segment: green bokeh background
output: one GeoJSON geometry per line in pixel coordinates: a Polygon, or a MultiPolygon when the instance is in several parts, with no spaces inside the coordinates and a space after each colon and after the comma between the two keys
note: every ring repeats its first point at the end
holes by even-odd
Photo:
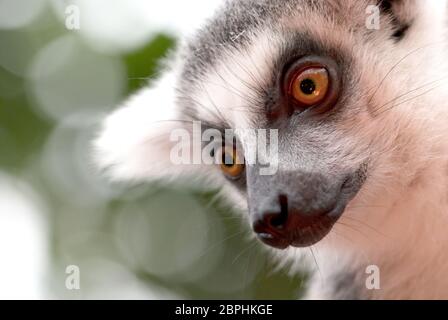
{"type": "MultiPolygon", "coordinates": [[[[158,185],[112,186],[113,192],[103,197],[84,199],[83,190],[90,187],[91,181],[87,181],[74,170],[84,160],[88,162],[88,150],[86,142],[93,136],[100,118],[92,117],[92,126],[65,126],[63,121],[44,115],[35,96],[30,93],[30,81],[26,72],[17,75],[0,65],[0,170],[30,185],[46,204],[45,219],[48,224],[49,258],[45,281],[50,297],[63,298],[187,298],[218,299],[222,298],[273,299],[295,299],[300,296],[302,280],[301,276],[289,276],[287,268],[277,268],[260,245],[249,239],[247,228],[223,201],[215,201],[216,190],[205,192],[195,187],[163,187],[158,185]],[[176,233],[190,235],[203,232],[204,236],[203,248],[189,264],[177,269],[175,263],[189,256],[189,244],[171,240],[176,233]],[[53,163],[45,155],[49,141],[62,138],[64,148],[51,147],[51,149],[63,171],[72,171],[68,177],[63,176],[65,189],[48,177],[52,172],[53,163]],[[81,290],[68,291],[65,287],[65,267],[71,264],[79,266],[81,271],[81,290]],[[208,216],[205,224],[192,223],[189,218],[192,214],[198,222],[204,212],[208,216]],[[77,147],[80,134],[84,140],[84,150],[77,147]],[[146,267],[147,262],[152,265],[156,261],[156,267],[146,267]],[[195,215],[195,210],[201,210],[201,215],[195,215]],[[78,158],[79,151],[87,153],[78,158]],[[130,281],[134,285],[130,288],[126,287],[130,281]],[[165,267],[173,272],[164,273],[165,267]],[[145,228],[147,220],[151,228],[145,228]],[[144,258],[147,250],[152,252],[144,258]]],[[[0,49],[10,56],[20,56],[20,69],[27,70],[40,50],[54,40],[69,34],[82,44],[86,41],[75,31],[68,31],[52,11],[48,11],[27,28],[0,31],[0,49]]],[[[125,67],[125,89],[120,98],[124,99],[144,85],[156,74],[158,62],[177,43],[174,35],[158,31],[143,45],[130,52],[112,54],[94,52],[106,59],[113,58],[125,67]]],[[[93,67],[87,63],[79,68],[88,70],[93,67]]],[[[76,96],[77,86],[65,90],[71,90],[76,96]]],[[[89,174],[96,174],[100,175],[92,169],[89,174]]],[[[109,105],[109,111],[117,106],[109,105]]]]}

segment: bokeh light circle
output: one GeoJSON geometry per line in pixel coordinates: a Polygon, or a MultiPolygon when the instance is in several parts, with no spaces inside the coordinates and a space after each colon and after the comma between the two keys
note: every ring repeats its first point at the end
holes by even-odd
{"type": "Polygon", "coordinates": [[[0,0],[0,29],[12,29],[21,28],[25,27],[33,22],[41,13],[44,8],[45,8],[46,0],[0,0]]]}
{"type": "Polygon", "coordinates": [[[0,250],[2,257],[2,261],[0,265],[0,299],[43,299],[47,295],[45,284],[46,270],[48,262],[48,252],[46,216],[46,209],[41,199],[32,187],[24,181],[11,177],[0,171],[0,250]]]}
{"type": "Polygon", "coordinates": [[[159,193],[152,196],[142,203],[130,203],[121,209],[115,222],[118,246],[126,260],[136,268],[148,273],[175,282],[190,282],[206,274],[215,267],[222,253],[222,246],[216,246],[210,250],[210,245],[219,241],[222,236],[222,226],[211,222],[203,207],[188,193],[177,191],[159,193]]]}
{"type": "Polygon", "coordinates": [[[28,88],[32,101],[36,101],[39,112],[55,120],[62,120],[66,117],[81,112],[106,111],[114,108],[123,97],[126,85],[126,70],[119,58],[103,56],[91,50],[77,36],[69,34],[65,36],[58,38],[43,48],[36,56],[30,68],[28,88]]]}

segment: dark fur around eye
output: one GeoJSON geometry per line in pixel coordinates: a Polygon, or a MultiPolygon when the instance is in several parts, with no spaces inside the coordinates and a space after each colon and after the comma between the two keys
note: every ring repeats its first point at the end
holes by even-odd
{"type": "Polygon", "coordinates": [[[398,41],[402,40],[405,36],[410,27],[410,23],[402,21],[401,22],[394,11],[394,3],[399,5],[402,4],[403,0],[380,0],[379,5],[380,9],[383,15],[388,15],[392,18],[393,28],[394,26],[394,31],[391,36],[394,40],[398,41]]]}

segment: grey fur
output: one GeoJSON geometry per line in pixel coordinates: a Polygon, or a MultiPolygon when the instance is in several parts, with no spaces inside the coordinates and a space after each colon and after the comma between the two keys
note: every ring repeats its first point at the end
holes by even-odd
{"type": "MultiPolygon", "coordinates": [[[[209,66],[222,56],[223,48],[230,47],[244,47],[252,40],[244,34],[256,30],[261,30],[266,26],[275,27],[280,17],[284,18],[308,9],[316,12],[320,15],[330,17],[345,17],[344,6],[348,1],[339,0],[227,0],[220,11],[209,21],[198,32],[187,44],[181,56],[182,60],[186,61],[182,78],[186,80],[195,80],[206,72],[209,66]]],[[[383,13],[391,15],[397,30],[402,32],[411,25],[411,21],[400,22],[394,13],[391,5],[382,5],[383,13]]],[[[391,3],[395,1],[389,1],[375,0],[373,4],[391,3]]],[[[344,19],[350,19],[347,15],[344,19]]]]}
{"type": "MultiPolygon", "coordinates": [[[[226,0],[223,6],[212,19],[201,28],[194,37],[188,40],[184,46],[180,48],[178,58],[182,63],[182,70],[177,89],[179,95],[178,100],[183,109],[183,113],[188,113],[194,118],[194,108],[195,102],[191,96],[191,92],[197,90],[202,78],[213,69],[215,63],[220,60],[225,51],[230,48],[236,48],[242,52],[254,40],[247,35],[268,28],[283,33],[283,27],[279,22],[280,18],[290,17],[302,13],[306,19],[306,13],[314,13],[329,19],[337,18],[354,30],[359,29],[365,32],[364,25],[354,25],[346,9],[348,2],[344,0],[226,0]]],[[[276,62],[276,66],[284,66],[294,53],[299,50],[303,53],[320,53],[324,51],[330,52],[333,48],[326,48],[325,44],[310,40],[312,36],[305,30],[300,34],[282,34],[284,41],[283,53],[276,62]]],[[[374,4],[382,4],[383,14],[389,17],[392,30],[389,35],[398,40],[402,39],[411,24],[411,20],[402,22],[394,12],[394,5],[389,3],[402,2],[398,1],[375,0],[374,4]]],[[[265,95],[261,101],[268,108],[271,101],[275,101],[276,93],[272,91],[268,88],[259,88],[265,95]]],[[[272,82],[276,81],[277,74],[272,74],[272,82]]],[[[340,52],[331,52],[340,58],[340,52]]],[[[348,59],[345,63],[350,64],[348,59]]]]}

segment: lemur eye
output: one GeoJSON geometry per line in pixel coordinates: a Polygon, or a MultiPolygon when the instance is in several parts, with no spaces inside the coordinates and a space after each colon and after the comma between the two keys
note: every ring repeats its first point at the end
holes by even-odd
{"type": "Polygon", "coordinates": [[[222,171],[228,178],[233,179],[238,179],[243,172],[245,167],[244,163],[244,159],[239,155],[237,149],[228,147],[222,147],[221,150],[221,162],[220,166],[222,171]]]}
{"type": "Polygon", "coordinates": [[[329,77],[328,73],[326,69],[322,67],[311,67],[298,73],[294,78],[291,84],[290,91],[290,95],[298,102],[306,106],[310,106],[315,105],[322,101],[326,96],[329,86],[329,77]]]}
{"type": "Polygon", "coordinates": [[[332,59],[318,56],[308,56],[295,61],[291,66],[289,66],[284,77],[284,92],[290,104],[288,113],[291,114],[295,110],[304,111],[305,109],[312,108],[314,112],[321,113],[327,111],[335,105],[338,98],[342,80],[341,79],[338,66],[332,59]]]}

